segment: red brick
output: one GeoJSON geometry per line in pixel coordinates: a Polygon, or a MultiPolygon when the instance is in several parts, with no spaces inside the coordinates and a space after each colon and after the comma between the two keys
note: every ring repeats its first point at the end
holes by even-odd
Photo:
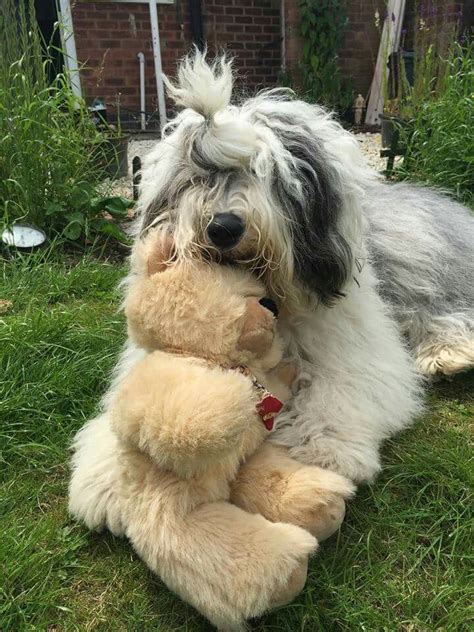
{"type": "Polygon", "coordinates": [[[216,23],[223,24],[230,24],[234,22],[234,16],[230,16],[223,14],[221,15],[217,15],[213,17],[213,19],[216,23]]]}
{"type": "Polygon", "coordinates": [[[244,9],[240,7],[227,7],[226,5],[225,10],[225,14],[227,15],[231,15],[238,16],[243,15],[244,11],[244,9]]]}
{"type": "Polygon", "coordinates": [[[222,6],[214,6],[210,11],[209,8],[204,7],[203,14],[204,19],[205,19],[210,16],[215,15],[221,15],[225,13],[226,7],[222,6]]]}

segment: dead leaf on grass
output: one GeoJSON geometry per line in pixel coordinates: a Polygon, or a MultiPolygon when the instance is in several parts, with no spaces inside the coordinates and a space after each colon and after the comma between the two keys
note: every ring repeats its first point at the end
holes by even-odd
{"type": "Polygon", "coordinates": [[[8,312],[13,306],[13,304],[10,300],[0,299],[0,314],[4,314],[8,312]]]}

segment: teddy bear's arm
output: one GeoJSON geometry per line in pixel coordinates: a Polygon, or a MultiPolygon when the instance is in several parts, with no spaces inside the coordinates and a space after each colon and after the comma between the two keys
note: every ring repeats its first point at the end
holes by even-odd
{"type": "Polygon", "coordinates": [[[120,385],[112,410],[112,426],[121,439],[147,453],[161,466],[174,471],[182,476],[192,475],[226,459],[235,465],[243,455],[241,451],[253,451],[261,441],[265,431],[255,411],[257,397],[249,379],[233,371],[226,371],[218,367],[212,368],[198,361],[161,352],[153,352],[137,365],[120,385]]]}

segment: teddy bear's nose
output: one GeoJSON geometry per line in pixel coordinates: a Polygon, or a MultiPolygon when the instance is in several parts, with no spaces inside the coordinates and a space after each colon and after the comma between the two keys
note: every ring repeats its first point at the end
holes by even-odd
{"type": "Polygon", "coordinates": [[[243,220],[238,216],[232,213],[221,213],[215,215],[208,227],[207,232],[209,239],[214,246],[221,250],[229,250],[238,244],[244,234],[245,226],[243,220]]]}
{"type": "Polygon", "coordinates": [[[275,301],[268,297],[264,297],[259,300],[260,304],[265,308],[272,312],[275,318],[277,318],[279,313],[279,311],[275,301]]]}

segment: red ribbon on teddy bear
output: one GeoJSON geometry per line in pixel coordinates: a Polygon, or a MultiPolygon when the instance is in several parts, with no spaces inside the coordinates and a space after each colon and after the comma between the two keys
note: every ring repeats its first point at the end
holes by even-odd
{"type": "Polygon", "coordinates": [[[257,406],[257,411],[268,431],[273,430],[274,422],[276,417],[283,407],[283,403],[266,389],[256,378],[246,366],[240,366],[236,369],[243,374],[251,378],[254,386],[261,395],[261,399],[257,406]]]}

